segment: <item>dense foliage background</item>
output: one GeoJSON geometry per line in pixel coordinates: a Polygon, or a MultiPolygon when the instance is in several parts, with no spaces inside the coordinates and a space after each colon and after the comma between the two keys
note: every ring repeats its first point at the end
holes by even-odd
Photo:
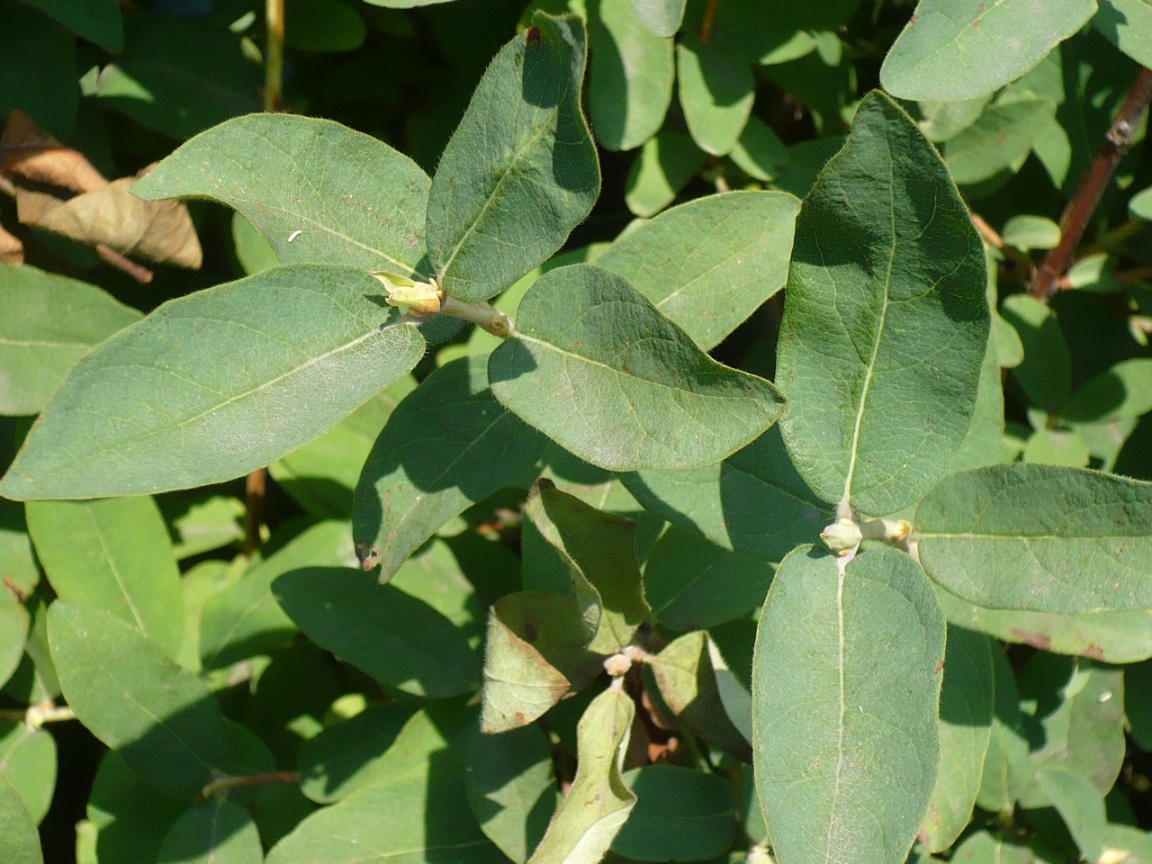
{"type": "MultiPolygon", "coordinates": [[[[353,548],[353,494],[360,476],[389,477],[389,456],[457,423],[436,393],[476,395],[469,361],[496,342],[482,331],[426,327],[423,359],[325,435],[241,480],[82,504],[0,502],[0,862],[38,860],[14,838],[32,818],[47,862],[255,861],[300,827],[269,861],[353,861],[337,836],[407,861],[529,860],[580,762],[623,760],[625,775],[600,778],[619,802],[640,799],[608,855],[611,861],[758,860],[769,848],[751,774],[752,641],[775,566],[796,543],[816,542],[836,503],[779,457],[779,474],[751,484],[734,512],[677,487],[675,473],[591,465],[538,435],[514,454],[480,453],[497,484],[457,479],[458,494],[389,546],[353,548]],[[493,676],[492,634],[573,619],[556,592],[523,605],[506,599],[563,585],[569,560],[602,592],[597,573],[634,557],[635,584],[603,602],[622,630],[643,660],[623,677],[628,708],[592,700],[609,691],[599,667],[570,669],[543,720],[521,726],[485,704],[486,737],[475,730],[481,676],[493,676]],[[155,660],[155,689],[215,696],[177,717],[178,738],[217,737],[226,769],[204,788],[129,709],[95,707],[111,725],[75,723],[63,693],[115,656],[155,660]],[[801,502],[804,526],[775,534],[755,515],[770,487],[801,502]],[[47,640],[46,611],[57,597],[77,602],[71,626],[75,644],[47,640]],[[395,574],[385,595],[354,571],[367,561],[395,574]],[[362,610],[370,626],[322,614],[332,603],[362,610]],[[576,725],[587,708],[588,727],[614,732],[590,743],[576,725]],[[52,655],[66,652],[77,662],[58,676],[52,655]]],[[[285,256],[244,217],[211,201],[144,202],[128,193],[133,178],[205,129],[258,110],[333,120],[392,145],[432,176],[490,61],[516,35],[532,44],[533,13],[576,14],[586,21],[590,62],[582,96],[599,157],[600,195],[550,265],[597,260],[630,277],[661,255],[665,280],[724,248],[723,280],[756,285],[750,307],[727,315],[726,282],[679,313],[707,323],[690,336],[721,363],[775,381],[794,218],[824,165],[843,147],[863,98],[883,84],[940,152],[985,245],[993,324],[974,427],[953,470],[1004,463],[1090,468],[1152,481],[1152,165],[1145,129],[1152,72],[1152,6],[1145,0],[915,4],[893,0],[688,0],[683,4],[635,0],[285,1],[283,35],[257,0],[0,1],[0,404],[0,466],[10,466],[35,417],[86,351],[169,300],[267,270],[285,256]],[[698,199],[681,230],[608,247],[656,215],[698,199]],[[704,207],[743,189],[785,193],[709,224],[704,207]]],[[[940,777],[912,855],[970,860],[1152,862],[1149,762],[1152,734],[1152,619],[1146,609],[984,607],[938,589],[949,630],[940,777]]],[[[228,157],[241,171],[282,145],[273,132],[242,138],[228,157]]],[[[1146,537],[1104,551],[1150,578],[1146,537]]],[[[725,476],[758,477],[752,446],[724,462],[725,476]]],[[[510,314],[540,271],[535,270],[494,302],[510,314]]],[[[534,861],[572,860],[552,832],[534,861]]],[[[875,100],[870,114],[913,128],[891,102],[875,100]]],[[[909,502],[868,512],[910,519],[909,502]]],[[[321,168],[294,151],[305,177],[321,168]]],[[[572,646],[542,647],[549,660],[572,646]]]]}

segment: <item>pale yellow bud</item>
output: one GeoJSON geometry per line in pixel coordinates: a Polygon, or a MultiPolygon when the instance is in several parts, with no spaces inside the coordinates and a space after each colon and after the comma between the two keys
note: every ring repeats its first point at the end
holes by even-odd
{"type": "Polygon", "coordinates": [[[441,308],[441,292],[434,279],[428,282],[417,282],[407,277],[386,271],[375,271],[371,274],[384,285],[387,293],[386,302],[390,305],[404,309],[414,316],[424,316],[438,313],[441,308]]]}

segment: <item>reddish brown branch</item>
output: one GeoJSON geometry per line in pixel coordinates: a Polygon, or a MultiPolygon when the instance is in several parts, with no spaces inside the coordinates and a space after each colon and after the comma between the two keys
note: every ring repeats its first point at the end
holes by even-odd
{"type": "Polygon", "coordinates": [[[203,797],[210,797],[234,788],[259,785],[284,784],[294,784],[299,782],[299,776],[296,772],[288,771],[281,771],[267,774],[227,777],[216,780],[209,784],[204,790],[203,797]]]}
{"type": "Polygon", "coordinates": [[[97,243],[94,248],[100,258],[110,265],[119,269],[141,284],[147,284],[151,282],[154,275],[151,270],[134,262],[103,243],[97,243]]]}
{"type": "Polygon", "coordinates": [[[719,0],[709,0],[708,5],[705,11],[700,33],[700,42],[706,45],[709,44],[711,40],[714,21],[719,0]]]}
{"type": "Polygon", "coordinates": [[[1118,112],[1101,148],[1076,192],[1066,207],[1060,219],[1061,237],[1059,244],[1049,252],[1040,266],[1033,273],[1028,288],[1029,294],[1045,302],[1057,288],[1058,281],[1067,269],[1087,227],[1088,223],[1117,167],[1130,147],[1135,126],[1152,99],[1152,69],[1143,68],[1138,74],[1128,94],[1118,112]]]}
{"type": "Polygon", "coordinates": [[[246,476],[246,516],[244,550],[249,556],[261,546],[261,531],[263,508],[266,489],[267,468],[260,468],[246,476]]]}

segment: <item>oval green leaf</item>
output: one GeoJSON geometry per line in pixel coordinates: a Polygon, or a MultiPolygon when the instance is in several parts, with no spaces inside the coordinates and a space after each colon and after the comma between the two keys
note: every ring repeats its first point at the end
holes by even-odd
{"type": "Polygon", "coordinates": [[[118,751],[135,772],[163,788],[179,793],[197,790],[209,781],[225,754],[224,719],[213,694],[204,682],[175,664],[159,644],[119,618],[101,609],[59,600],[52,604],[48,616],[49,642],[64,695],[79,719],[97,738],[118,751]]]}
{"type": "Polygon", "coordinates": [[[538,12],[530,29],[507,44],[489,66],[440,160],[430,191],[427,215],[428,250],[440,285],[450,294],[468,302],[483,301],[504,290],[559,249],[573,228],[585,219],[600,191],[600,173],[594,146],[581,110],[581,89],[586,53],[584,26],[578,17],[553,17],[538,12]]]}
{"type": "Polygon", "coordinates": [[[663,862],[706,861],[722,856],[732,843],[735,821],[735,803],[731,782],[720,776],[670,764],[655,764],[627,772],[622,779],[637,797],[636,804],[623,827],[612,843],[612,851],[638,861],[663,862]]]}
{"type": "Polygon", "coordinates": [[[516,414],[579,457],[602,468],[619,471],[646,469],[687,470],[717,463],[765,431],[777,419],[785,400],[770,382],[716,363],[700,350],[687,334],[668,321],[625,279],[594,265],[572,265],[546,272],[521,300],[516,333],[490,355],[489,376],[495,396],[516,414]]]}
{"type": "Polygon", "coordinates": [[[665,37],[674,36],[679,29],[685,12],[686,0],[630,0],[631,7],[635,14],[651,32],[658,36],[665,37]]]}
{"type": "Polygon", "coordinates": [[[30,502],[26,507],[29,529],[42,565],[58,598],[94,606],[116,615],[159,643],[173,660],[179,656],[184,636],[183,605],[180,576],[166,525],[154,500],[144,497],[74,502],[30,502]]]}
{"type": "Polygon", "coordinates": [[[984,252],[967,210],[936,151],[903,110],[883,94],[872,93],[861,103],[849,141],[824,169],[799,214],[780,339],[777,379],[791,405],[780,425],[794,464],[814,491],[823,498],[880,517],[916,501],[947,469],[970,427],[990,328],[984,252]]]}
{"type": "Polygon", "coordinates": [[[380,581],[390,579],[414,550],[453,517],[507,485],[513,485],[530,471],[542,454],[547,440],[496,400],[488,386],[482,358],[458,358],[435,371],[393,411],[363,464],[354,498],[353,535],[360,558],[380,562],[380,581]]]}
{"type": "Polygon", "coordinates": [[[378,303],[381,285],[364,271],[316,265],[282,267],[165,303],[146,319],[119,332],[78,364],[34,427],[0,487],[0,494],[14,499],[125,496],[203,485],[237,477],[263,466],[328,430],[372,395],[412,368],[426,347],[416,325],[400,320],[396,309],[383,310],[378,303]],[[228,363],[219,362],[221,346],[228,347],[228,363]]]}
{"type": "Polygon", "coordinates": [[[886,57],[880,73],[882,85],[895,96],[906,99],[960,101],[988,94],[1018,77],[1040,62],[1056,45],[1079,30],[1096,12],[1096,0],[1051,0],[1045,3],[1041,15],[1032,0],[1002,0],[990,3],[979,0],[920,0],[917,9],[886,57]]]}
{"type": "Polygon", "coordinates": [[[174,197],[209,198],[226,204],[243,213],[269,242],[284,264],[317,262],[408,274],[422,271],[424,218],[430,180],[412,160],[378,140],[334,122],[284,114],[258,114],[233,119],[200,134],[177,149],[132,188],[133,194],[149,200],[174,197]]]}
{"type": "Polygon", "coordinates": [[[749,191],[703,197],[671,209],[623,234],[597,261],[597,265],[621,275],[650,300],[661,313],[683,329],[707,352],[716,346],[763,303],[785,286],[799,201],[788,193],[749,191]]]}
{"type": "Polygon", "coordinates": [[[685,36],[677,46],[677,60],[680,104],[692,138],[703,151],[715,155],[725,155],[735,146],[750,116],[755,93],[755,82],[750,63],[744,58],[719,46],[701,43],[695,36],[685,36]]]}
{"type": "Polygon", "coordinates": [[[449,621],[425,603],[392,586],[380,585],[373,575],[346,568],[315,568],[294,570],[277,578],[272,587],[278,603],[307,636],[320,646],[376,678],[381,684],[420,696],[444,698],[470,692],[480,686],[480,667],[463,636],[449,621]]]}
{"type": "Polygon", "coordinates": [[[945,624],[925,576],[907,554],[887,547],[864,551],[849,563],[803,546],[782,561],[760,617],[753,669],[753,742],[757,784],[776,858],[780,863],[853,861],[859,864],[901,864],[919,829],[933,787],[937,763],[937,714],[945,636],[945,624]]]}
{"type": "Polygon", "coordinates": [[[117,331],[142,317],[138,311],[122,304],[98,287],[26,266],[5,266],[0,272],[0,307],[6,311],[0,322],[0,415],[30,415],[39,412],[75,363],[94,346],[117,331]]]}
{"type": "Polygon", "coordinates": [[[1144,610],[1152,606],[1152,590],[1147,563],[1152,551],[1152,485],[1094,471],[1053,466],[1016,464],[993,466],[946,477],[920,502],[915,521],[921,563],[934,581],[961,598],[982,607],[1073,615],[1103,611],[1144,610]]]}
{"type": "Polygon", "coordinates": [[[11,864],[43,864],[40,841],[36,824],[16,789],[6,777],[0,774],[0,859],[11,864]]]}
{"type": "Polygon", "coordinates": [[[262,864],[263,851],[256,825],[243,807],[224,798],[214,797],[194,804],[174,824],[161,845],[158,864],[262,864]]]}

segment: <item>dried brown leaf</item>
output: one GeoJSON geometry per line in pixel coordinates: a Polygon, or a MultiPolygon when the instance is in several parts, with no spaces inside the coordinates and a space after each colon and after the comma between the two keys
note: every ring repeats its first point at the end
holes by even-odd
{"type": "Polygon", "coordinates": [[[5,264],[20,264],[24,263],[23,244],[19,239],[0,226],[0,263],[5,264]]]}
{"type": "Polygon", "coordinates": [[[81,193],[97,190],[107,185],[107,181],[80,152],[64,146],[55,138],[43,130],[23,111],[15,109],[10,114],[0,139],[0,170],[6,173],[14,180],[46,184],[81,193]]]}

